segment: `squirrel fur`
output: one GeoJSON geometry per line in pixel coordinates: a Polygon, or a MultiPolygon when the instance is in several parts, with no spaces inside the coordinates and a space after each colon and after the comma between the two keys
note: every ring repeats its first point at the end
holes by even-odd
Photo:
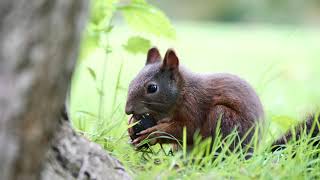
{"type": "MultiPolygon", "coordinates": [[[[171,135],[178,140],[182,140],[183,128],[186,127],[187,131],[187,141],[188,145],[192,145],[194,132],[198,131],[203,138],[214,137],[218,121],[221,121],[220,128],[221,134],[224,138],[236,129],[240,138],[244,137],[251,128],[255,128],[256,124],[264,120],[264,111],[260,99],[252,87],[244,80],[234,75],[228,74],[200,74],[194,73],[179,64],[179,60],[174,50],[168,49],[162,62],[161,57],[157,48],[151,48],[148,53],[147,58],[146,65],[132,81],[129,86],[127,101],[125,110],[128,115],[133,115],[133,117],[149,114],[156,120],[157,125],[140,132],[138,138],[134,139],[132,143],[136,145],[146,138],[153,137],[154,140],[152,144],[159,143],[175,143],[174,140],[163,138],[155,138],[158,136],[163,136],[163,134],[154,132],[163,132],[171,135]]],[[[250,133],[242,143],[247,144],[254,133],[250,133]]],[[[129,124],[135,122],[137,118],[130,118],[129,124]]],[[[129,128],[129,135],[133,133],[132,128],[129,128]]]]}
{"type": "MultiPolygon", "coordinates": [[[[174,50],[168,49],[162,61],[162,59],[158,49],[154,47],[148,51],[146,63],[144,67],[132,81],[129,86],[127,100],[125,110],[126,114],[132,115],[128,123],[131,124],[139,120],[140,117],[146,114],[154,120],[156,125],[148,128],[137,133],[131,127],[127,130],[132,140],[132,144],[136,146],[145,139],[153,139],[149,144],[153,145],[157,143],[176,143],[176,139],[181,141],[183,134],[183,128],[186,127],[187,133],[187,145],[193,146],[193,137],[197,130],[203,139],[210,137],[215,138],[217,128],[219,128],[222,138],[228,136],[231,132],[236,131],[238,135],[242,140],[241,146],[248,144],[252,138],[257,125],[264,123],[264,111],[260,100],[254,89],[244,80],[234,75],[224,73],[208,74],[200,74],[192,72],[179,64],[179,59],[174,50]],[[174,138],[158,138],[165,135],[169,135],[174,138]],[[220,128],[218,126],[220,120],[220,128]]],[[[296,137],[297,139],[306,127],[306,132],[314,137],[319,134],[319,126],[314,126],[312,133],[311,130],[316,118],[312,114],[307,120],[296,126],[296,137]]],[[[276,151],[278,147],[287,143],[294,136],[289,130],[286,134],[274,142],[272,147],[272,151],[276,151]]]]}

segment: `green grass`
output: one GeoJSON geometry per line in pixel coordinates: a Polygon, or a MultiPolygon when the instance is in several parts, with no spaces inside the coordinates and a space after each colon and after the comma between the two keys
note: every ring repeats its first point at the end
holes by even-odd
{"type": "MultiPolygon", "coordinates": [[[[310,28],[283,26],[265,26],[192,23],[176,23],[177,38],[174,42],[152,37],[152,42],[159,47],[163,55],[168,47],[175,47],[182,64],[197,72],[227,72],[239,75],[251,83],[261,97],[267,116],[268,124],[266,128],[267,132],[265,138],[259,145],[255,153],[251,159],[245,160],[240,153],[231,154],[223,151],[213,162],[212,156],[201,156],[208,143],[198,144],[196,149],[188,154],[184,151],[178,153],[173,156],[167,156],[158,146],[152,147],[153,153],[145,153],[137,152],[128,144],[129,138],[127,134],[127,118],[124,113],[124,109],[128,84],[135,75],[144,65],[145,55],[129,55],[120,47],[133,32],[127,32],[127,28],[121,25],[116,26],[109,38],[113,51],[106,56],[103,50],[97,49],[81,60],[74,75],[71,96],[71,114],[73,125],[92,140],[98,142],[115,156],[122,161],[129,173],[137,179],[159,178],[164,179],[222,179],[226,178],[247,179],[307,179],[320,177],[320,161],[312,156],[318,151],[307,144],[305,139],[291,144],[283,151],[275,153],[268,152],[268,144],[276,137],[298,121],[302,119],[305,114],[316,109],[320,102],[320,31],[310,28]],[[104,61],[106,65],[106,73],[102,74],[104,61]],[[193,163],[190,162],[201,157],[202,161],[193,163]],[[102,78],[104,81],[104,88],[100,90],[102,78]],[[103,99],[102,103],[98,102],[102,94],[103,99]],[[99,118],[99,107],[103,115],[99,118]],[[92,69],[92,73],[88,68],[92,69]]],[[[169,147],[164,149],[167,153],[169,147]]]]}

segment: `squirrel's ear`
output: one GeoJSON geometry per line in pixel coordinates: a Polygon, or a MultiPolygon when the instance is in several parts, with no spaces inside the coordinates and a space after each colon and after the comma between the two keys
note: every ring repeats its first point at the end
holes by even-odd
{"type": "Polygon", "coordinates": [[[179,64],[179,60],[174,50],[172,49],[168,49],[165,55],[164,60],[162,66],[163,69],[167,69],[172,70],[178,68],[179,64]]]}
{"type": "Polygon", "coordinates": [[[154,48],[149,49],[147,56],[146,65],[149,64],[151,64],[159,61],[160,63],[161,59],[161,56],[158,49],[156,47],[152,47],[154,48]]]}

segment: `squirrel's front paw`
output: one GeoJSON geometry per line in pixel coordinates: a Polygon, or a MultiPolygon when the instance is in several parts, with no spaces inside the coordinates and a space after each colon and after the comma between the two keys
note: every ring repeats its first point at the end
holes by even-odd
{"type": "Polygon", "coordinates": [[[139,147],[145,144],[146,143],[149,145],[154,145],[158,143],[161,143],[162,138],[166,138],[164,137],[169,135],[168,134],[166,131],[166,130],[170,125],[170,123],[161,123],[149,128],[138,133],[137,132],[138,137],[132,141],[132,144],[137,147],[139,147]],[[143,140],[146,140],[144,143],[143,140]]]}
{"type": "Polygon", "coordinates": [[[137,148],[143,147],[144,146],[148,144],[150,146],[155,145],[157,143],[157,139],[155,138],[150,134],[144,134],[146,135],[141,135],[132,141],[132,144],[137,148]]]}

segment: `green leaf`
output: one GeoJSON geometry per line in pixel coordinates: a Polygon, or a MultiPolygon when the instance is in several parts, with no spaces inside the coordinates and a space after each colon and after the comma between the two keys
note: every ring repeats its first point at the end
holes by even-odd
{"type": "Polygon", "coordinates": [[[112,30],[114,26],[110,25],[111,26],[108,26],[105,30],[106,33],[110,33],[112,30]]]}
{"type": "Polygon", "coordinates": [[[91,19],[90,21],[100,27],[103,26],[103,27],[107,27],[109,24],[109,22],[113,15],[116,9],[116,3],[120,0],[96,0],[92,1],[91,19]]]}
{"type": "Polygon", "coordinates": [[[96,81],[96,76],[95,72],[92,68],[88,67],[87,68],[87,69],[89,72],[94,81],[96,81]]]}
{"type": "Polygon", "coordinates": [[[113,16],[115,12],[116,8],[116,4],[117,4],[119,0],[93,0],[95,1],[91,1],[91,9],[90,20],[85,31],[81,45],[80,57],[79,60],[84,60],[92,51],[98,47],[99,47],[99,43],[103,37],[103,35],[110,33],[113,29],[113,27],[110,23],[111,19],[113,16]]]}
{"type": "Polygon", "coordinates": [[[162,36],[167,38],[174,39],[176,35],[174,29],[169,20],[164,13],[155,7],[148,4],[143,0],[134,0],[128,5],[122,6],[118,8],[122,13],[126,22],[134,31],[141,32],[149,33],[158,36],[162,36]]]}
{"type": "Polygon", "coordinates": [[[148,40],[139,36],[133,36],[128,39],[127,44],[123,45],[124,49],[131,53],[135,54],[142,53],[146,53],[147,51],[151,46],[151,42],[148,40]]]}

